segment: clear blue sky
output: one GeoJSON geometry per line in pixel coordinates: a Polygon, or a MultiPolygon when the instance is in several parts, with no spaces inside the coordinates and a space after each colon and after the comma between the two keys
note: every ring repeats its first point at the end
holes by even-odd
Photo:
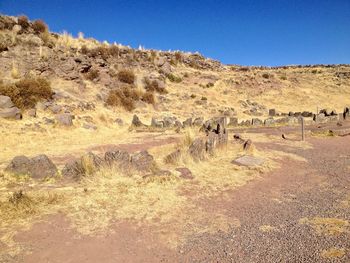
{"type": "Polygon", "coordinates": [[[329,64],[350,63],[350,0],[224,0],[220,1],[208,0],[168,0],[145,0],[141,1],[99,0],[0,0],[0,13],[11,15],[25,14],[31,19],[43,18],[49,25],[51,30],[57,32],[67,31],[75,35],[80,31],[88,37],[120,43],[134,47],[141,45],[147,48],[166,50],[198,51],[204,55],[221,61],[228,64],[255,65],[314,64],[320,63],[329,64]]]}

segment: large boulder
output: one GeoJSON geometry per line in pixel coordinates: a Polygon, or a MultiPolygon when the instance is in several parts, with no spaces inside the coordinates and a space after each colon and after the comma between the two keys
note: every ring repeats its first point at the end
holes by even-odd
{"type": "Polygon", "coordinates": [[[187,127],[191,127],[192,125],[192,118],[189,118],[184,121],[182,126],[185,128],[187,127]]]}
{"type": "Polygon", "coordinates": [[[152,155],[151,155],[146,151],[143,151],[136,153],[131,156],[131,167],[140,172],[147,172],[151,171],[154,166],[154,159],[152,155]]]}
{"type": "Polygon", "coordinates": [[[42,178],[55,176],[57,173],[57,168],[49,158],[45,155],[39,155],[30,159],[25,156],[18,156],[14,157],[10,164],[7,166],[6,171],[16,174],[21,175],[26,174],[36,179],[42,179],[42,178]]]}

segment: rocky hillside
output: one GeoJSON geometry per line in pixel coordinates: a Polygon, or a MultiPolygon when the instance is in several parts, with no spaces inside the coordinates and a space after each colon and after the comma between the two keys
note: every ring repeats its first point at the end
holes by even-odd
{"type": "Polygon", "coordinates": [[[124,121],[131,121],[132,114],[137,113],[148,121],[155,115],[172,115],[182,118],[202,116],[206,117],[220,115],[226,113],[243,118],[267,115],[269,107],[281,112],[308,110],[314,112],[319,108],[331,107],[341,111],[346,105],[350,105],[350,65],[287,66],[281,67],[247,67],[231,65],[224,65],[217,61],[208,59],[197,53],[169,52],[154,50],[133,49],[119,44],[101,43],[93,39],[86,39],[81,35],[77,38],[64,34],[50,33],[47,25],[40,20],[30,22],[26,17],[14,17],[0,16],[0,45],[1,91],[16,101],[22,83],[17,82],[33,79],[48,82],[52,90],[52,96],[35,99],[35,105],[16,105],[24,114],[33,108],[39,108],[54,114],[66,112],[78,114],[87,110],[102,112],[108,116],[118,116],[124,121]],[[11,88],[8,92],[10,85],[15,85],[18,89],[11,88]]]}

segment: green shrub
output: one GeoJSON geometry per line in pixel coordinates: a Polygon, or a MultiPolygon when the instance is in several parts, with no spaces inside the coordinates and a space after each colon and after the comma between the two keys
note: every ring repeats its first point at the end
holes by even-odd
{"type": "Polygon", "coordinates": [[[130,70],[122,70],[120,71],[119,71],[117,75],[119,80],[120,81],[124,83],[131,84],[133,84],[135,81],[135,74],[130,70]]]}
{"type": "Polygon", "coordinates": [[[31,108],[35,106],[37,102],[43,99],[52,99],[53,94],[54,94],[49,83],[46,79],[40,78],[25,78],[20,80],[13,84],[0,84],[0,94],[2,95],[9,96],[14,104],[19,108],[23,109],[27,108],[31,108]]]}

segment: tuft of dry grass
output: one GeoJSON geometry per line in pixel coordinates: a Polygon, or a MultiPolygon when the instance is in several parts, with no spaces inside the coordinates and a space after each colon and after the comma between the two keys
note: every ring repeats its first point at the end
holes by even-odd
{"type": "Polygon", "coordinates": [[[337,236],[343,233],[348,233],[350,232],[349,225],[350,225],[348,221],[346,220],[341,219],[337,218],[328,218],[316,217],[311,219],[305,218],[300,219],[299,222],[301,224],[305,224],[311,226],[318,234],[331,235],[337,236]]]}
{"type": "Polygon", "coordinates": [[[341,258],[345,255],[345,249],[343,248],[338,248],[335,247],[331,248],[324,250],[321,252],[321,256],[326,259],[330,259],[341,258]]]}

